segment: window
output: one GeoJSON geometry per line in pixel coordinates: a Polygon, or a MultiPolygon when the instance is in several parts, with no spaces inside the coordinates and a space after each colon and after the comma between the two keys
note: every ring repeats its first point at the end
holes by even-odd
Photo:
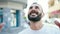
{"type": "Polygon", "coordinates": [[[11,26],[16,26],[16,10],[11,10],[11,26]]]}
{"type": "Polygon", "coordinates": [[[14,27],[18,27],[19,26],[18,22],[19,24],[19,10],[11,10],[11,18],[12,16],[11,22],[11,26],[14,27]]]}
{"type": "Polygon", "coordinates": [[[0,23],[4,22],[3,21],[3,15],[0,15],[0,23]]]}
{"type": "Polygon", "coordinates": [[[0,8],[0,23],[4,22],[3,21],[3,8],[0,8]]]}

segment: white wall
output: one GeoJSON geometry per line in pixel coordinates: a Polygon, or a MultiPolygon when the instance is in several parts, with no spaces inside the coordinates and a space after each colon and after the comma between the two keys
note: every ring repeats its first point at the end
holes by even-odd
{"type": "Polygon", "coordinates": [[[23,4],[16,3],[12,2],[8,2],[8,7],[14,9],[12,8],[22,10],[23,8],[23,4]]]}
{"type": "Polygon", "coordinates": [[[4,8],[5,6],[6,8],[8,3],[6,2],[0,2],[0,7],[4,8]]]}
{"type": "Polygon", "coordinates": [[[23,4],[11,2],[0,2],[0,7],[4,8],[5,7],[12,8],[13,9],[17,9],[22,10],[23,8],[23,4]]]}

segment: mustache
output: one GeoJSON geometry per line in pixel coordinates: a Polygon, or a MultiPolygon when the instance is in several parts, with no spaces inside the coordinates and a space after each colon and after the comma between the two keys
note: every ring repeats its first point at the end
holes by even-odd
{"type": "Polygon", "coordinates": [[[34,13],[38,14],[38,11],[32,10],[30,13],[30,14],[34,13]]]}

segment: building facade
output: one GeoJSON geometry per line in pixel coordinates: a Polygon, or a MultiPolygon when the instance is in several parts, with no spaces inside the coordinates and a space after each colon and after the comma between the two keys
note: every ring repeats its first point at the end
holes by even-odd
{"type": "MultiPolygon", "coordinates": [[[[25,9],[27,5],[27,0],[0,0],[0,25],[1,23],[5,23],[5,25],[3,29],[2,27],[2,32],[0,33],[4,32],[17,32],[21,30],[22,30],[21,25],[21,24],[23,21],[24,20],[22,15],[23,13],[23,9],[25,9]],[[20,30],[20,28],[21,28],[21,29],[20,30]]],[[[12,34],[13,33],[11,33],[11,34],[12,34]]]]}

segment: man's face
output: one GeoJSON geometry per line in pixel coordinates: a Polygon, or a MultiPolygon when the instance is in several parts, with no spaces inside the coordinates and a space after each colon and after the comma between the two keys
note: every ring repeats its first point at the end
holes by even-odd
{"type": "Polygon", "coordinates": [[[42,8],[39,7],[42,7],[37,4],[32,4],[29,9],[28,15],[28,19],[31,21],[36,22],[41,20],[42,12],[42,8]]]}

